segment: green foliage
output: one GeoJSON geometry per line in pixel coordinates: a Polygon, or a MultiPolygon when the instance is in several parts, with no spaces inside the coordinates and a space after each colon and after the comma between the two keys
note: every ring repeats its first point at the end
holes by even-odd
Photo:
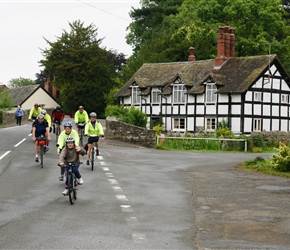
{"type": "Polygon", "coordinates": [[[155,126],[154,125],[153,130],[155,130],[156,136],[160,135],[163,130],[164,130],[164,126],[159,124],[155,126]]]}
{"type": "Polygon", "coordinates": [[[145,128],[147,124],[147,115],[140,110],[136,108],[133,105],[130,109],[122,107],[110,105],[106,107],[105,114],[106,117],[111,116],[113,116],[126,123],[128,123],[136,126],[143,127],[145,128]]]}
{"type": "Polygon", "coordinates": [[[221,122],[218,122],[216,132],[216,137],[219,138],[229,138],[234,137],[234,135],[231,130],[230,130],[228,126],[228,122],[227,121],[223,119],[221,122]]]}
{"type": "Polygon", "coordinates": [[[67,113],[74,113],[79,105],[83,105],[88,113],[93,111],[98,113],[98,117],[103,117],[105,108],[110,97],[110,92],[115,86],[119,86],[117,82],[117,73],[120,68],[115,65],[122,61],[122,57],[116,59],[114,52],[108,51],[99,47],[103,39],[97,39],[97,30],[94,24],[85,27],[83,23],[79,21],[69,22],[70,32],[64,31],[55,43],[45,39],[50,48],[42,50],[43,58],[40,62],[45,68],[45,72],[49,72],[50,75],[54,76],[54,81],[52,82],[60,91],[60,101],[67,113]]]}
{"type": "Polygon", "coordinates": [[[4,89],[0,94],[0,109],[12,110],[11,109],[13,108],[14,104],[14,102],[9,93],[9,89],[4,89]]]}
{"type": "Polygon", "coordinates": [[[35,83],[34,81],[28,78],[24,78],[20,77],[21,78],[15,78],[11,79],[8,83],[8,87],[14,88],[17,87],[25,86],[30,85],[34,85],[35,83]]]}
{"type": "Polygon", "coordinates": [[[290,147],[283,143],[280,143],[279,146],[278,150],[277,148],[278,153],[271,156],[271,161],[273,169],[277,171],[288,172],[290,171],[290,147]]]}

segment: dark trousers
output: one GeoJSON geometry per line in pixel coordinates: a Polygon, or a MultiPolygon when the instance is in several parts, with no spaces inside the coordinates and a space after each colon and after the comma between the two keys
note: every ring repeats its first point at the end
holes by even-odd
{"type": "Polygon", "coordinates": [[[21,124],[22,116],[17,116],[16,119],[16,125],[17,123],[20,127],[21,124]]]}

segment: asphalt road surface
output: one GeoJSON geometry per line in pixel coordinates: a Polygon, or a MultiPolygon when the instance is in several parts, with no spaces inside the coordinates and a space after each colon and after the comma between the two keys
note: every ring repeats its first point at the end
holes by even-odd
{"type": "MultiPolygon", "coordinates": [[[[0,128],[0,249],[290,249],[290,217],[289,213],[290,181],[284,178],[241,172],[234,167],[241,161],[254,158],[256,154],[234,153],[205,153],[173,152],[144,148],[105,139],[100,142],[100,156],[97,157],[95,170],[91,171],[90,167],[83,164],[80,169],[84,182],[83,186],[79,186],[78,197],[74,205],[70,205],[68,197],[61,194],[65,183],[58,180],[59,173],[54,134],[50,146],[50,150],[45,156],[43,169],[34,160],[33,144],[30,133],[30,124],[18,127],[0,128]]],[[[81,158],[85,164],[86,156],[81,158]]]]}

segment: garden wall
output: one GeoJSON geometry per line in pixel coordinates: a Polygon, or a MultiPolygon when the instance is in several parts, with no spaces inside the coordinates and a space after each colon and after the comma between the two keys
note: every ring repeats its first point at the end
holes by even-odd
{"type": "Polygon", "coordinates": [[[254,139],[260,137],[262,138],[262,141],[264,145],[275,144],[279,144],[277,143],[282,142],[286,144],[290,143],[290,132],[274,131],[263,131],[261,132],[253,132],[251,133],[251,137],[254,139]]]}
{"type": "Polygon", "coordinates": [[[122,141],[137,144],[143,146],[152,148],[156,146],[155,130],[151,129],[148,129],[140,127],[125,123],[121,121],[114,117],[108,117],[106,120],[105,138],[110,139],[118,140],[122,141]]]}

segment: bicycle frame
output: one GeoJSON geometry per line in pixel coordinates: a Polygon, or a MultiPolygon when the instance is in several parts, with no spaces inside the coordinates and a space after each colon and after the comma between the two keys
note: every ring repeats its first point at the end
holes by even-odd
{"type": "Polygon", "coordinates": [[[56,141],[58,141],[58,139],[60,132],[60,121],[59,120],[55,120],[55,126],[56,128],[55,129],[56,141]]]}
{"type": "Polygon", "coordinates": [[[78,126],[80,134],[80,146],[83,146],[84,133],[85,123],[78,123],[78,126]]]}
{"type": "Polygon", "coordinates": [[[69,167],[69,171],[67,172],[68,178],[68,182],[69,200],[71,205],[73,205],[75,200],[77,199],[77,186],[78,184],[77,179],[73,171],[73,167],[77,164],[82,164],[80,163],[67,163],[66,162],[65,167],[69,167]]]}
{"type": "Polygon", "coordinates": [[[46,137],[42,136],[41,136],[37,138],[36,139],[39,149],[38,152],[39,150],[40,162],[41,168],[43,168],[43,160],[45,152],[46,140],[47,140],[46,137]]]}

